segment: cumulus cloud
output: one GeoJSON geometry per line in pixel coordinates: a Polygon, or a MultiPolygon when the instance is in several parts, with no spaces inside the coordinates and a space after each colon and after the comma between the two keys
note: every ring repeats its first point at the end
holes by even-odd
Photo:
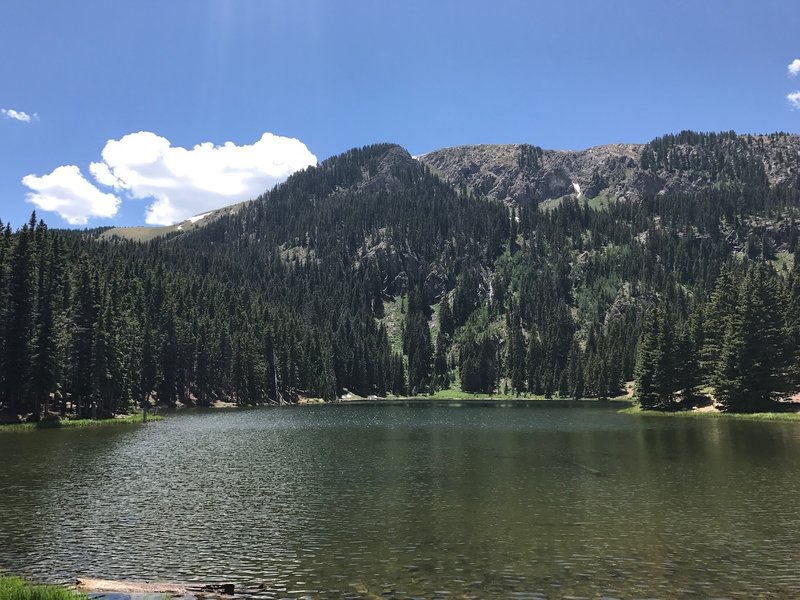
{"type": "Polygon", "coordinates": [[[300,140],[265,133],[254,144],[237,146],[230,141],[218,146],[208,142],[199,144],[190,149],[172,145],[169,140],[154,133],[144,131],[127,135],[118,140],[108,140],[102,152],[102,161],[90,164],[90,170],[97,182],[133,198],[154,200],[146,210],[146,223],[154,225],[164,225],[179,222],[191,216],[254,197],[284,180],[293,172],[316,164],[317,159],[300,140]]]}
{"type": "Polygon", "coordinates": [[[34,113],[30,115],[22,111],[18,111],[13,109],[0,108],[0,114],[2,114],[3,118],[8,119],[15,120],[27,123],[38,119],[38,115],[34,113]]]}
{"type": "Polygon", "coordinates": [[[30,174],[22,178],[22,183],[33,191],[26,195],[27,200],[42,210],[56,212],[69,223],[73,225],[86,225],[90,217],[113,217],[117,212],[120,201],[115,195],[102,192],[85,178],[76,165],[59,166],[49,174],[41,176],[30,174]]]}
{"type": "Polygon", "coordinates": [[[800,91],[796,91],[787,95],[786,97],[793,109],[800,110],[800,91]]]}
{"type": "Polygon", "coordinates": [[[101,153],[101,161],[91,163],[89,169],[97,183],[112,189],[114,193],[106,193],[85,178],[76,165],[60,166],[47,176],[27,175],[21,182],[31,190],[25,198],[43,210],[56,212],[72,225],[84,225],[93,217],[109,218],[117,214],[122,198],[142,199],[151,201],[146,211],[146,223],[154,225],[165,225],[183,221],[194,215],[207,212],[254,197],[284,180],[295,171],[317,164],[316,158],[300,140],[265,133],[254,144],[238,146],[230,141],[218,146],[208,142],[199,144],[189,149],[172,145],[169,140],[150,132],[138,132],[107,142],[101,153]]]}
{"type": "Polygon", "coordinates": [[[800,75],[800,58],[794,60],[789,64],[787,68],[789,76],[795,76],[800,75]]]}

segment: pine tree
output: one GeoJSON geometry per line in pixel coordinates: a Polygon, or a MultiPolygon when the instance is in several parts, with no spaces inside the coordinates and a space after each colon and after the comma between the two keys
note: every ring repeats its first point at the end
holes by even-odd
{"type": "Polygon", "coordinates": [[[92,273],[88,258],[84,257],[79,264],[76,283],[72,302],[75,310],[72,321],[71,357],[71,377],[70,388],[72,403],[77,414],[84,418],[88,416],[88,412],[94,392],[93,366],[95,354],[95,326],[98,311],[96,283],[92,273]]]}
{"type": "Polygon", "coordinates": [[[672,364],[671,330],[665,312],[660,307],[651,311],[646,319],[642,329],[642,336],[639,342],[635,372],[635,398],[640,407],[647,410],[669,410],[673,408],[673,391],[672,387],[674,383],[672,364]]]}
{"type": "Polygon", "coordinates": [[[433,380],[431,373],[433,358],[433,350],[431,340],[430,330],[426,313],[426,306],[421,288],[416,288],[409,295],[409,300],[403,334],[403,344],[404,350],[408,357],[408,388],[412,394],[430,392],[433,386],[433,380]]]}
{"type": "Polygon", "coordinates": [[[439,332],[448,338],[453,334],[455,327],[449,301],[446,298],[442,300],[439,315],[439,332]]]}
{"type": "Polygon", "coordinates": [[[516,392],[520,392],[526,390],[526,367],[527,349],[519,321],[515,314],[512,319],[511,330],[509,336],[509,353],[508,360],[512,389],[516,392]]]}
{"type": "Polygon", "coordinates": [[[787,386],[790,391],[800,390],[800,252],[795,252],[793,268],[786,285],[786,302],[784,332],[784,353],[786,368],[786,380],[787,386]]]}
{"type": "Polygon", "coordinates": [[[30,343],[34,328],[34,255],[33,239],[34,233],[26,224],[16,236],[16,245],[11,249],[6,305],[5,343],[3,364],[5,373],[2,389],[4,403],[13,411],[18,412],[28,411],[32,408],[27,401],[26,388],[30,378],[29,373],[31,352],[30,343]]]}
{"type": "Polygon", "coordinates": [[[785,377],[782,333],[778,300],[779,295],[774,278],[763,265],[751,265],[741,280],[736,297],[738,307],[729,317],[725,331],[720,355],[711,376],[717,400],[723,410],[734,412],[751,412],[768,408],[772,402],[774,394],[785,386],[785,377]]]}
{"type": "Polygon", "coordinates": [[[60,281],[59,264],[52,255],[60,253],[60,245],[56,236],[51,242],[44,225],[40,224],[36,234],[41,238],[37,245],[40,252],[37,288],[38,301],[36,306],[35,329],[32,346],[29,388],[33,397],[34,407],[34,416],[37,420],[42,413],[47,414],[50,409],[50,396],[57,391],[59,372],[58,339],[56,328],[56,303],[60,281]]]}
{"type": "Polygon", "coordinates": [[[584,380],[585,376],[583,368],[583,359],[577,339],[573,339],[568,358],[567,367],[564,372],[566,378],[565,387],[565,397],[569,396],[576,400],[581,399],[584,394],[584,380]]]}
{"type": "Polygon", "coordinates": [[[746,407],[748,390],[745,371],[747,360],[747,337],[745,315],[746,311],[738,311],[729,317],[723,337],[721,349],[712,376],[716,401],[722,410],[738,412],[746,407]]]}
{"type": "Polygon", "coordinates": [[[434,359],[434,365],[435,387],[438,389],[446,389],[449,385],[449,373],[447,361],[445,335],[440,331],[436,343],[436,347],[434,359]]]}
{"type": "Polygon", "coordinates": [[[542,392],[542,382],[540,376],[541,360],[540,345],[537,336],[536,331],[532,330],[529,339],[526,356],[526,370],[528,389],[531,393],[538,394],[542,392]]]}
{"type": "Polygon", "coordinates": [[[698,344],[688,324],[678,333],[675,348],[674,382],[673,387],[679,392],[682,404],[691,404],[695,397],[697,388],[700,384],[700,372],[697,358],[698,352],[698,344]]]}

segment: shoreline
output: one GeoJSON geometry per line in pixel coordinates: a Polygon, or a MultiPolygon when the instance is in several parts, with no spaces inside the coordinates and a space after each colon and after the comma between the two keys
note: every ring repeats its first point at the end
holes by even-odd
{"type": "MultiPolygon", "coordinates": [[[[309,399],[301,398],[299,402],[281,405],[266,403],[250,405],[239,405],[228,402],[217,402],[208,406],[183,405],[172,408],[160,407],[158,413],[148,412],[147,423],[165,420],[171,412],[249,409],[269,407],[359,405],[388,405],[410,403],[422,404],[427,403],[520,403],[579,403],[618,404],[631,402],[630,396],[619,396],[603,400],[596,398],[546,398],[540,395],[524,396],[477,394],[466,394],[460,395],[439,394],[415,396],[361,397],[340,398],[331,402],[326,402],[319,399],[309,399]]],[[[126,415],[120,415],[105,419],[73,419],[67,418],[51,421],[8,423],[0,423],[0,434],[13,432],[87,428],[122,425],[144,424],[141,411],[126,415]]]]}
{"type": "MultiPolygon", "coordinates": [[[[517,403],[521,405],[527,403],[594,403],[603,405],[628,404],[629,406],[617,410],[618,414],[645,417],[660,417],[722,419],[730,419],[779,422],[800,422],[800,403],[794,403],[798,411],[741,413],[729,413],[710,408],[669,411],[644,410],[632,403],[630,396],[619,396],[603,400],[596,398],[546,398],[542,396],[523,396],[479,394],[467,394],[463,393],[448,395],[398,396],[365,398],[356,396],[342,398],[332,402],[308,401],[285,405],[292,406],[363,405],[393,405],[409,403],[421,404],[430,403],[517,403]]],[[[75,429],[122,425],[144,424],[141,412],[104,419],[63,419],[53,422],[33,422],[0,424],[0,434],[14,432],[60,429],[75,429]]],[[[200,406],[183,406],[173,410],[180,412],[196,409],[203,410],[253,408],[276,406],[271,404],[240,406],[233,403],[220,403],[208,407],[200,406]]],[[[149,413],[147,422],[159,422],[165,419],[165,415],[149,413]]]]}
{"type": "MultiPolygon", "coordinates": [[[[58,429],[72,429],[98,427],[122,425],[144,424],[143,417],[141,412],[131,414],[113,417],[105,419],[60,419],[57,421],[49,421],[14,423],[0,424],[0,433],[7,432],[30,431],[42,431],[58,429]]],[[[163,415],[153,414],[148,414],[147,422],[156,422],[164,420],[163,415]]]]}
{"type": "Polygon", "coordinates": [[[499,402],[518,403],[576,403],[618,404],[622,403],[630,404],[630,399],[624,396],[600,400],[596,398],[546,398],[542,396],[512,396],[479,394],[481,395],[457,396],[437,395],[427,396],[411,396],[376,398],[359,398],[345,399],[335,402],[323,403],[332,405],[363,404],[370,404],[374,405],[411,402],[418,403],[454,402],[473,403],[483,402],[488,403],[499,402]]]}
{"type": "Polygon", "coordinates": [[[725,419],[778,422],[800,422],[800,413],[796,412],[771,412],[737,413],[722,412],[718,410],[688,410],[666,411],[644,410],[637,406],[633,406],[619,410],[618,414],[630,415],[644,417],[665,417],[707,419],[725,419]]]}
{"type": "Polygon", "coordinates": [[[54,584],[39,584],[22,577],[0,573],[0,600],[16,600],[22,598],[30,600],[88,600],[88,595],[76,589],[54,584]]]}
{"type": "Polygon", "coordinates": [[[405,401],[409,400],[426,401],[469,401],[473,400],[488,401],[550,401],[561,402],[565,401],[632,402],[632,392],[628,391],[627,393],[601,400],[596,397],[585,397],[579,398],[555,396],[548,398],[541,394],[528,394],[522,395],[510,393],[475,393],[465,392],[459,389],[450,388],[444,390],[440,390],[431,394],[407,395],[402,396],[388,395],[383,397],[373,396],[360,396],[349,392],[337,398],[336,402],[321,402],[327,404],[355,402],[360,401],[364,402],[405,401]]]}

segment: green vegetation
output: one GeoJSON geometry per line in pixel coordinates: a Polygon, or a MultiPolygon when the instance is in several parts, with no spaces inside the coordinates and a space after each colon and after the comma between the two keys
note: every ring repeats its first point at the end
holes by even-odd
{"type": "Polygon", "coordinates": [[[621,414],[663,417],[695,418],[702,419],[736,419],[766,421],[791,421],[795,422],[800,421],[800,413],[786,412],[733,413],[729,412],[687,410],[667,411],[649,410],[645,410],[638,406],[633,406],[617,411],[621,414]]]}
{"type": "Polygon", "coordinates": [[[758,155],[759,149],[750,136],[739,136],[733,131],[717,133],[702,133],[690,131],[683,131],[676,135],[669,134],[655,139],[646,145],[641,155],[640,166],[651,171],[666,170],[693,172],[703,175],[718,183],[729,185],[765,186],[767,179],[763,163],[758,155]]]}
{"type": "Polygon", "coordinates": [[[781,250],[776,253],[775,263],[775,268],[777,272],[784,274],[790,273],[793,269],[795,264],[794,256],[795,255],[785,250],[781,250]]]}
{"type": "MultiPolygon", "coordinates": [[[[143,424],[143,416],[142,412],[128,415],[118,415],[114,418],[102,419],[68,419],[50,418],[42,419],[37,422],[6,424],[0,424],[0,432],[7,431],[35,430],[40,429],[73,428],[85,428],[103,426],[110,426],[132,424],[143,424]]],[[[152,422],[162,421],[164,417],[160,415],[152,414],[148,414],[147,421],[152,422]]]]}
{"type": "MultiPolygon", "coordinates": [[[[442,181],[398,146],[383,144],[352,150],[297,174],[256,200],[220,213],[202,227],[141,242],[50,229],[35,217],[15,232],[9,224],[0,230],[0,411],[32,421],[53,412],[76,418],[108,417],[155,405],[210,405],[220,400],[246,405],[313,398],[334,399],[347,389],[360,398],[436,394],[456,387],[466,394],[605,399],[623,395],[626,382],[637,376],[637,397],[644,408],[661,409],[693,404],[703,387],[713,387],[719,405],[730,411],[769,410],[771,403],[800,390],[800,274],[798,270],[800,189],[769,186],[759,160],[759,141],[744,136],[683,133],[654,140],[643,149],[642,166],[653,175],[672,170],[705,177],[714,184],[692,195],[647,195],[635,202],[588,201],[567,195],[545,211],[525,202],[511,208],[442,181]]],[[[520,152],[518,168],[536,173],[541,152],[532,147],[520,152]]]]}
{"type": "Polygon", "coordinates": [[[0,600],[87,600],[89,596],[57,586],[47,585],[34,585],[18,577],[0,576],[0,600]]]}
{"type": "Polygon", "coordinates": [[[383,302],[383,315],[378,321],[386,328],[392,350],[398,353],[402,353],[402,326],[405,298],[397,297],[383,302]]]}
{"type": "Polygon", "coordinates": [[[642,409],[669,410],[692,406],[700,395],[699,388],[711,391],[718,407],[723,411],[748,413],[769,411],[776,399],[787,396],[800,385],[800,352],[796,344],[800,338],[800,270],[796,267],[784,278],[766,263],[734,261],[724,266],[706,303],[697,303],[683,316],[665,302],[651,311],[645,321],[636,362],[636,400],[642,409]]]}
{"type": "Polygon", "coordinates": [[[538,204],[538,209],[543,212],[549,212],[557,208],[561,207],[564,202],[575,198],[572,194],[569,194],[558,198],[553,198],[543,201],[538,204]]]}
{"type": "Polygon", "coordinates": [[[616,198],[609,196],[603,195],[599,195],[594,197],[587,200],[588,206],[595,210],[606,210],[613,204],[617,202],[616,198]]]}
{"type": "MultiPolygon", "coordinates": [[[[584,398],[562,397],[557,396],[548,398],[542,395],[531,394],[527,392],[519,393],[505,392],[479,393],[465,392],[458,385],[450,388],[438,390],[432,394],[413,397],[417,399],[444,400],[467,400],[471,399],[480,400],[537,400],[558,401],[567,400],[571,401],[576,400],[597,400],[597,398],[584,398]]],[[[606,400],[616,402],[630,402],[629,396],[617,396],[606,400]]]]}
{"type": "Polygon", "coordinates": [[[516,400],[539,399],[544,399],[543,396],[524,395],[498,392],[496,393],[479,393],[465,392],[458,386],[454,386],[450,388],[438,390],[432,394],[419,397],[425,399],[438,400],[463,399],[490,400],[494,399],[501,400],[516,400]]]}
{"type": "Polygon", "coordinates": [[[588,207],[594,210],[606,210],[617,201],[615,198],[605,195],[601,195],[591,198],[587,198],[583,196],[578,197],[574,192],[560,197],[546,200],[539,203],[538,208],[544,212],[549,212],[561,206],[567,202],[578,202],[579,205],[588,207]]]}
{"type": "Polygon", "coordinates": [[[100,234],[100,238],[106,240],[113,240],[116,238],[122,240],[127,240],[143,242],[149,241],[179,231],[176,224],[171,226],[157,227],[139,226],[111,228],[100,234]]]}

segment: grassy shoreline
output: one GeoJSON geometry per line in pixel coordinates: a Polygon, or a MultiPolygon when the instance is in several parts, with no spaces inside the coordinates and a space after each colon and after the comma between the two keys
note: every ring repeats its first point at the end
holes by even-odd
{"type": "Polygon", "coordinates": [[[88,600],[88,596],[84,594],[58,586],[52,585],[39,585],[31,583],[26,580],[19,577],[7,576],[0,575],[0,600],[88,600]]]}
{"type": "Polygon", "coordinates": [[[369,402],[373,403],[407,401],[485,401],[518,401],[522,402],[531,401],[554,402],[618,402],[631,403],[630,397],[624,396],[615,397],[605,400],[585,397],[577,399],[569,397],[556,397],[547,398],[542,395],[525,395],[472,393],[450,390],[443,390],[432,394],[409,396],[391,396],[372,398],[355,397],[347,399],[342,399],[337,402],[327,404],[359,402],[369,402]]]}
{"type": "Polygon", "coordinates": [[[728,419],[743,420],[766,421],[787,421],[800,422],[800,413],[782,412],[735,413],[730,413],[714,411],[708,411],[704,412],[688,410],[669,412],[671,411],[658,411],[644,410],[637,406],[633,406],[617,411],[621,414],[634,415],[648,417],[669,417],[686,418],[709,419],[728,419]]]}
{"type": "MultiPolygon", "coordinates": [[[[61,419],[57,421],[22,423],[0,424],[0,432],[31,431],[53,429],[84,428],[119,425],[138,424],[143,423],[143,416],[141,412],[131,414],[107,419],[61,419]]],[[[148,422],[164,420],[164,416],[148,414],[148,422]]]]}

